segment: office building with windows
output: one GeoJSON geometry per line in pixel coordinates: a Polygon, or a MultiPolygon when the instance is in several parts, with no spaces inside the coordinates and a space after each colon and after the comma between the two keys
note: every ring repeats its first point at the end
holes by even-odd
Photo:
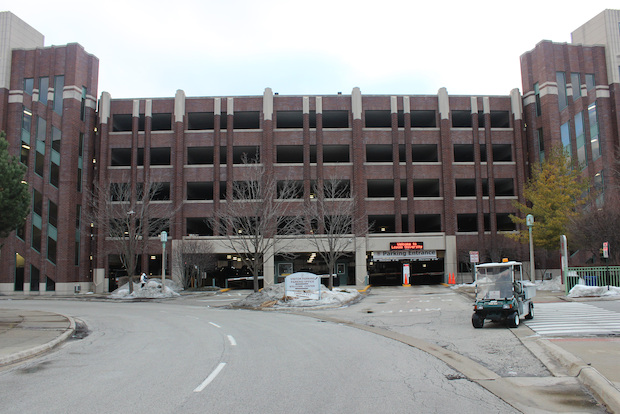
{"type": "MultiPolygon", "coordinates": [[[[517,88],[502,96],[451,96],[444,87],[434,95],[365,95],[356,87],[350,94],[282,96],[268,88],[259,96],[190,97],[180,90],[173,97],[146,99],[116,99],[108,92],[101,93],[96,106],[98,60],[77,44],[47,48],[37,43],[16,45],[2,56],[2,67],[9,67],[10,79],[0,90],[1,128],[6,131],[12,152],[29,168],[25,179],[31,185],[33,204],[26,225],[7,238],[0,259],[0,292],[21,292],[25,294],[68,293],[78,290],[111,291],[122,272],[119,256],[111,252],[109,236],[83,219],[92,189],[153,182],[160,186],[154,203],[170,207],[174,214],[168,226],[167,273],[178,279],[182,266],[173,252],[189,240],[206,245],[217,256],[219,273],[207,276],[207,283],[221,285],[238,275],[238,260],[213,221],[230,200],[231,184],[244,178],[243,154],[253,154],[279,180],[293,180],[299,188],[298,199],[289,202],[299,213],[304,202],[313,202],[315,184],[338,178],[349,190],[346,196],[354,200],[356,214],[370,226],[368,234],[353,236],[349,253],[337,265],[340,284],[401,284],[404,264],[409,270],[412,281],[441,282],[467,268],[470,251],[479,251],[483,261],[509,254],[515,259],[527,259],[527,249],[508,241],[501,233],[517,230],[509,216],[517,212],[513,202],[524,202],[523,191],[531,164],[544,158],[545,149],[562,142],[585,173],[607,189],[613,179],[607,171],[614,163],[614,150],[618,143],[618,80],[608,76],[607,46],[542,42],[521,57],[523,96],[517,88]]],[[[274,283],[292,271],[328,272],[303,234],[281,254],[266,259],[263,268],[264,284],[274,283]]],[[[139,258],[138,271],[158,276],[162,270],[162,245],[157,235],[149,235],[147,252],[139,258]]]]}

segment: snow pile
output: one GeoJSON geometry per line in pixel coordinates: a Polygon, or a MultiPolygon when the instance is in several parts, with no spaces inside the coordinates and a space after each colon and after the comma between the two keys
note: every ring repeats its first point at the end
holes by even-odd
{"type": "Polygon", "coordinates": [[[537,290],[550,291],[564,291],[564,285],[562,284],[561,275],[557,275],[549,280],[539,280],[535,281],[537,290]]]}
{"type": "Polygon", "coordinates": [[[572,298],[581,297],[613,297],[620,296],[620,288],[613,286],[588,286],[584,284],[577,284],[572,288],[567,296],[572,298]]]}
{"type": "Polygon", "coordinates": [[[177,283],[171,280],[165,280],[165,291],[162,293],[161,284],[161,279],[153,279],[148,281],[143,288],[140,283],[133,283],[133,292],[129,294],[129,285],[126,284],[114,291],[110,296],[111,298],[116,299],[155,298],[166,298],[179,296],[181,295],[177,292],[182,289],[177,283]]]}
{"type": "Polygon", "coordinates": [[[317,300],[285,297],[285,288],[284,283],[280,283],[263,288],[261,291],[252,293],[245,298],[232,304],[233,307],[254,309],[267,308],[290,308],[301,307],[305,308],[314,307],[338,307],[347,305],[360,298],[360,293],[355,289],[344,289],[334,288],[331,292],[326,286],[322,285],[320,289],[321,299],[317,300]]]}

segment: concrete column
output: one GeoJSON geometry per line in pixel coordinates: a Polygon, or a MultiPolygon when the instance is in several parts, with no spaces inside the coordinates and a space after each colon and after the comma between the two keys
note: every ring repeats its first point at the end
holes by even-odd
{"type": "Polygon", "coordinates": [[[185,110],[185,100],[186,96],[183,90],[177,90],[175,95],[174,106],[174,122],[183,122],[184,118],[185,110]]]}
{"type": "Polygon", "coordinates": [[[273,93],[271,88],[266,88],[264,92],[263,99],[263,116],[264,120],[272,120],[273,114],[273,101],[274,103],[273,93]]]}
{"type": "Polygon", "coordinates": [[[100,120],[102,124],[107,124],[110,116],[110,111],[111,97],[110,93],[104,91],[101,95],[99,106],[99,112],[100,120]]]}
{"type": "Polygon", "coordinates": [[[355,270],[356,278],[355,283],[356,287],[365,287],[368,283],[367,275],[368,275],[366,256],[366,237],[355,237],[354,243],[355,251],[355,270]]]}
{"type": "Polygon", "coordinates": [[[450,113],[449,104],[449,99],[446,87],[441,87],[438,92],[438,103],[440,115],[440,119],[449,119],[449,111],[450,113]]]}
{"type": "Polygon", "coordinates": [[[456,235],[446,235],[445,246],[445,255],[444,262],[445,270],[444,281],[447,282],[447,274],[452,273],[456,275],[458,268],[458,259],[457,250],[456,235]]]}
{"type": "Polygon", "coordinates": [[[362,111],[362,100],[361,91],[359,87],[354,87],[356,88],[353,88],[351,97],[352,103],[352,109],[353,119],[360,119],[361,121],[362,111]]]}
{"type": "Polygon", "coordinates": [[[109,288],[109,283],[105,283],[109,280],[105,276],[105,269],[97,268],[93,270],[93,289],[94,293],[104,293],[108,292],[109,288]]]}

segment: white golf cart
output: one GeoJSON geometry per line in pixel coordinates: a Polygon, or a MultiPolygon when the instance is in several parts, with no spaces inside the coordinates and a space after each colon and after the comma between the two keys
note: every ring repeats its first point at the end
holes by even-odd
{"type": "Polygon", "coordinates": [[[522,262],[509,261],[501,263],[488,263],[475,266],[476,294],[472,324],[474,328],[483,328],[485,318],[495,322],[504,321],[512,328],[518,328],[521,318],[532,319],[534,315],[534,306],[532,299],[536,294],[536,288],[533,283],[523,280],[522,269],[522,262]]]}

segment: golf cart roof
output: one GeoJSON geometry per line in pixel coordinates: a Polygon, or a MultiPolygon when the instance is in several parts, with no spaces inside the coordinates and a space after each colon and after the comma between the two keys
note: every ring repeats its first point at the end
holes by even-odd
{"type": "Polygon", "coordinates": [[[494,263],[489,263],[479,264],[475,266],[478,268],[498,267],[505,266],[505,267],[512,266],[518,266],[523,264],[521,262],[513,261],[508,261],[510,262],[494,263]]]}

